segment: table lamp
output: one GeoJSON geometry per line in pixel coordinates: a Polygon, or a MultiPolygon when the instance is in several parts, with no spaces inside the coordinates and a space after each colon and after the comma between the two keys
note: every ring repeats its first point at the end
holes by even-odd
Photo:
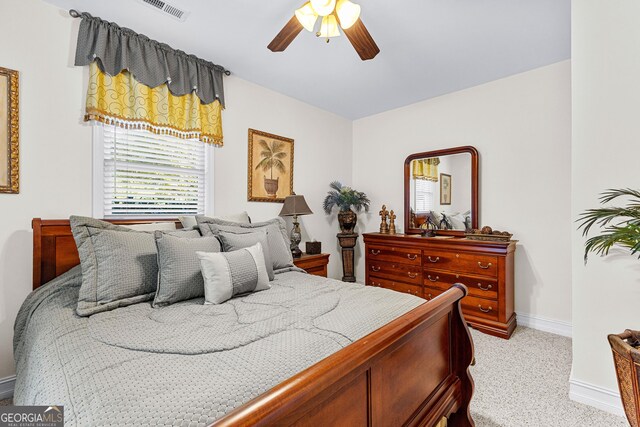
{"type": "Polygon", "coordinates": [[[313,214],[302,195],[298,195],[294,194],[285,198],[284,204],[279,216],[293,216],[293,228],[290,237],[291,242],[290,247],[292,254],[294,258],[301,258],[302,252],[298,246],[301,241],[301,232],[298,221],[298,215],[304,215],[313,214]]]}

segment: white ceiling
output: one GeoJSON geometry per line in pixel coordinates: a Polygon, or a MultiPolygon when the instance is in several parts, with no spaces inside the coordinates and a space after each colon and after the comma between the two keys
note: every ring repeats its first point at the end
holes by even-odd
{"type": "MultiPolygon", "coordinates": [[[[473,86],[570,58],[570,0],[353,0],[362,5],[362,18],[382,52],[373,60],[362,63],[344,35],[328,44],[304,30],[284,53],[271,53],[266,46],[304,1],[295,0],[168,0],[192,13],[185,23],[179,22],[135,0],[44,0],[65,9],[74,8],[117,23],[177,48],[224,66],[239,77],[351,119],[359,118],[473,86]]],[[[228,107],[232,108],[233,100],[228,98],[228,107]]]]}

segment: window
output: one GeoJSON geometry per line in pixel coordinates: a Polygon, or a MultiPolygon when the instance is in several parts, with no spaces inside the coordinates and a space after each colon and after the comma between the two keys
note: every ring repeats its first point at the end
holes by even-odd
{"type": "Polygon", "coordinates": [[[159,135],[143,130],[124,129],[113,125],[94,124],[94,216],[108,218],[144,217],[146,218],[204,214],[207,206],[208,168],[208,154],[210,147],[200,141],[180,139],[167,135],[159,135]]]}
{"type": "Polygon", "coordinates": [[[415,179],[415,212],[425,212],[434,210],[435,187],[435,183],[432,181],[421,179],[415,179]]]}

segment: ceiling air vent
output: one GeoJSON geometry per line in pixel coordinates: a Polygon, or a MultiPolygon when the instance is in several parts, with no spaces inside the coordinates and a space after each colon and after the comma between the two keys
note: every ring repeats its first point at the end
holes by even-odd
{"type": "Polygon", "coordinates": [[[145,4],[170,16],[173,18],[183,22],[186,20],[190,13],[181,9],[169,3],[162,0],[139,0],[140,2],[145,4]]]}

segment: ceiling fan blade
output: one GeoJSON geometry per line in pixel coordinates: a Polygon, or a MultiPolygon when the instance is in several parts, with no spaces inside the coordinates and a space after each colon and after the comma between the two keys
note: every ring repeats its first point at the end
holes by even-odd
{"type": "Polygon", "coordinates": [[[347,37],[363,61],[373,59],[380,51],[380,50],[360,18],[358,19],[354,25],[344,31],[347,37]]]}
{"type": "Polygon", "coordinates": [[[304,28],[295,15],[294,15],[278,34],[272,41],[268,46],[268,49],[274,52],[283,52],[304,28]]]}

